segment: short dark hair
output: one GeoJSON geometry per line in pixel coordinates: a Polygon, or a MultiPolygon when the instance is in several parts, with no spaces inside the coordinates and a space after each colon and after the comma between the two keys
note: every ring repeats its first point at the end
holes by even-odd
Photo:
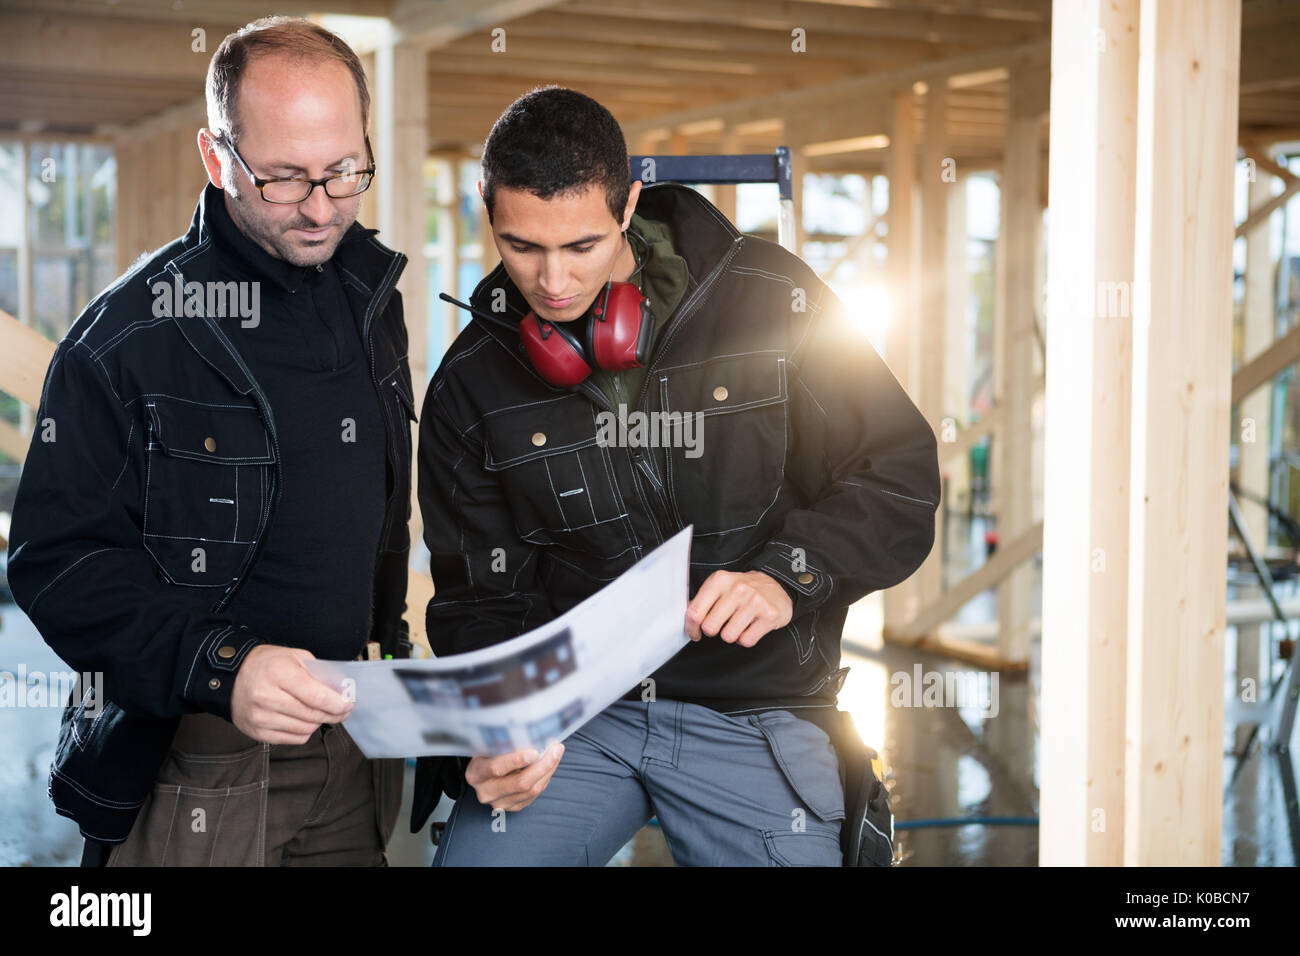
{"type": "Polygon", "coordinates": [[[347,43],[335,34],[306,19],[282,16],[270,16],[254,21],[225,37],[210,61],[205,84],[209,129],[228,143],[235,144],[239,137],[238,90],[245,69],[255,58],[276,53],[286,54],[309,62],[338,62],[349,70],[356,84],[363,130],[368,127],[370,100],[365,73],[357,55],[347,43]]]}
{"type": "Polygon", "coordinates": [[[608,110],[592,98],[571,89],[552,85],[533,89],[514,101],[494,123],[484,146],[481,162],[484,201],[491,222],[495,189],[499,187],[527,190],[545,201],[558,194],[577,192],[596,184],[604,189],[608,208],[615,220],[621,222],[630,190],[629,158],[622,130],[608,110]]]}

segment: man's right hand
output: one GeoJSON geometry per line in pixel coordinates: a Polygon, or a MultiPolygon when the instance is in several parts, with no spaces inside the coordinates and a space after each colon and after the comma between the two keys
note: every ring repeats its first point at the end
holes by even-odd
{"type": "Polygon", "coordinates": [[[273,744],[303,744],[322,723],[339,723],[351,712],[352,704],[344,696],[310,674],[301,662],[315,658],[309,651],[274,645],[258,645],[249,652],[239,669],[232,692],[231,705],[232,721],[239,730],[258,741],[273,744]]]}
{"type": "Polygon", "coordinates": [[[465,771],[466,782],[474,789],[480,803],[509,811],[522,810],[534,801],[547,786],[564,751],[563,745],[556,741],[540,757],[533,748],[493,757],[473,757],[465,771]]]}

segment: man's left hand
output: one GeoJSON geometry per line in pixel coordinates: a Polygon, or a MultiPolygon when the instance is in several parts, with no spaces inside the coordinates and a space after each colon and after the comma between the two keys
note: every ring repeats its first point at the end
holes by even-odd
{"type": "Polygon", "coordinates": [[[793,606],[789,594],[778,581],[762,571],[734,572],[716,571],[706,579],[687,607],[685,630],[690,639],[698,641],[703,636],[720,636],[723,641],[751,648],[768,632],[785,626],[792,618],[793,606]]]}

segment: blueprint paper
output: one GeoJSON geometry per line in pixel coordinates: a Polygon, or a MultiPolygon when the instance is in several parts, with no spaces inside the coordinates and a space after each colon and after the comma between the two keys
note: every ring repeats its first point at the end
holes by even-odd
{"type": "Polygon", "coordinates": [[[495,755],[531,747],[541,752],[552,742],[564,739],[650,675],[688,643],[683,627],[688,597],[689,552],[693,529],[688,527],[660,546],[606,587],[546,625],[490,648],[444,658],[349,662],[314,660],[305,663],[313,675],[356,701],[344,725],[366,757],[370,759],[430,755],[495,755]]]}

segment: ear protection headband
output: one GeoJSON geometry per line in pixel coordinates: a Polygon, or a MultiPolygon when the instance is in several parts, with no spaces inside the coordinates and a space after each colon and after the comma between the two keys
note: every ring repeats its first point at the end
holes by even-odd
{"type": "MultiPolygon", "coordinates": [[[[616,282],[611,279],[597,296],[587,314],[573,322],[555,323],[540,319],[532,310],[519,322],[519,334],[530,363],[543,379],[556,387],[573,387],[585,380],[595,368],[611,371],[620,371],[645,365],[648,360],[652,325],[647,299],[631,281],[616,282]],[[565,326],[578,326],[577,332],[565,326]]],[[[644,238],[629,229],[630,234],[645,244],[644,238]]],[[[632,273],[633,278],[644,265],[644,261],[632,273]]]]}

